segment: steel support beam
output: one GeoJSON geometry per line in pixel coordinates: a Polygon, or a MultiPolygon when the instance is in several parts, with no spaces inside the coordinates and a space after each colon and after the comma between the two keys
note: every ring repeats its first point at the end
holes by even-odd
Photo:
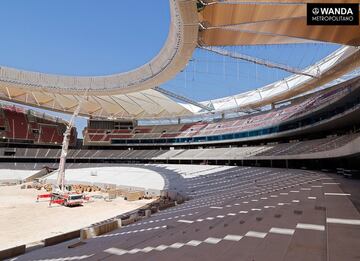
{"type": "Polygon", "coordinates": [[[277,63],[265,60],[265,59],[258,58],[234,52],[229,51],[225,49],[217,47],[199,46],[200,49],[203,49],[220,55],[242,60],[246,61],[265,66],[271,68],[279,69],[285,71],[296,74],[301,75],[307,76],[313,78],[318,78],[318,76],[316,75],[310,74],[305,72],[301,70],[290,66],[277,63]]]}
{"type": "Polygon", "coordinates": [[[181,101],[191,104],[205,110],[210,112],[214,110],[214,108],[209,107],[202,104],[184,96],[180,95],[164,89],[160,87],[154,87],[153,89],[169,97],[174,98],[181,101]]]}

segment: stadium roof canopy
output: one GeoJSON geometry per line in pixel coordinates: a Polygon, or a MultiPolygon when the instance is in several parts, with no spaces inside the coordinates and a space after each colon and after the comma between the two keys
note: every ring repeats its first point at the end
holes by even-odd
{"type": "MultiPolygon", "coordinates": [[[[283,0],[218,0],[170,0],[171,22],[167,41],[157,56],[147,63],[132,71],[105,76],[89,77],[64,76],[25,71],[0,66],[0,99],[56,111],[71,113],[75,110],[79,102],[83,100],[80,114],[87,116],[112,118],[161,118],[189,116],[198,113],[200,109],[194,109],[194,105],[178,103],[156,88],[171,79],[184,68],[190,59],[196,47],[203,47],[245,45],[281,44],[325,42],[347,45],[304,71],[316,77],[297,74],[254,91],[220,99],[201,103],[216,110],[221,110],[238,107],[255,107],[285,99],[313,89],[357,68],[360,60],[360,51],[356,46],[360,46],[360,26],[306,26],[306,3],[315,2],[327,2],[320,0],[313,1],[283,0]]],[[[336,2],[358,3],[358,0],[344,0],[336,2]]]]}

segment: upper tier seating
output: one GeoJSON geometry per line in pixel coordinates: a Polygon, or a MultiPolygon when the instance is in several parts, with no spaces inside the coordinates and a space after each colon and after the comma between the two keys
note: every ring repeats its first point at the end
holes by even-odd
{"type": "MultiPolygon", "coordinates": [[[[16,143],[21,142],[40,144],[61,144],[63,140],[63,134],[66,130],[66,126],[64,122],[60,122],[56,119],[47,118],[36,116],[31,112],[15,106],[7,106],[3,105],[0,109],[0,137],[8,142],[12,142],[16,143]]],[[[70,144],[73,145],[76,141],[76,130],[73,128],[71,135],[70,144]]]]}
{"type": "Polygon", "coordinates": [[[195,137],[212,136],[222,134],[233,133],[258,129],[275,125],[294,118],[304,113],[318,108],[347,94],[350,91],[345,87],[328,91],[316,93],[304,98],[301,98],[289,105],[268,111],[232,119],[228,119],[216,122],[202,122],[167,125],[143,126],[136,126],[133,130],[103,129],[95,129],[85,128],[84,133],[84,144],[88,145],[107,144],[111,144],[112,139],[120,140],[133,139],[143,139],[161,139],[195,137]]]}

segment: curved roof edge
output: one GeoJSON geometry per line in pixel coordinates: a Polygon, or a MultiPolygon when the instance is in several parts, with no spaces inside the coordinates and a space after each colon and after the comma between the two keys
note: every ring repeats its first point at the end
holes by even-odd
{"type": "Polygon", "coordinates": [[[83,77],[55,75],[21,70],[5,67],[0,67],[0,85],[4,85],[11,87],[22,88],[31,91],[39,91],[52,93],[71,94],[80,94],[87,90],[89,95],[114,94],[123,94],[152,88],[174,77],[178,72],[184,68],[196,47],[198,38],[198,18],[196,4],[196,0],[169,0],[170,4],[171,22],[168,36],[165,44],[159,53],[148,63],[134,70],[122,73],[105,76],[83,77]]]}

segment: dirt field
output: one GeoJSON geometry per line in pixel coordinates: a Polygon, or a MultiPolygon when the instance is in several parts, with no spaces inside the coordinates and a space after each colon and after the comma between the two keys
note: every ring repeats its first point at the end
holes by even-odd
{"type": "MultiPolygon", "coordinates": [[[[0,186],[0,250],[19,245],[26,244],[42,240],[45,238],[66,232],[72,231],[138,208],[152,201],[153,200],[143,200],[132,202],[125,201],[121,198],[117,198],[109,203],[100,198],[94,202],[87,203],[80,207],[69,208],[57,205],[49,206],[47,201],[36,202],[36,196],[41,193],[45,193],[45,191],[38,191],[34,189],[20,189],[20,186],[0,186]]],[[[95,194],[101,194],[100,192],[95,194]]]]}

